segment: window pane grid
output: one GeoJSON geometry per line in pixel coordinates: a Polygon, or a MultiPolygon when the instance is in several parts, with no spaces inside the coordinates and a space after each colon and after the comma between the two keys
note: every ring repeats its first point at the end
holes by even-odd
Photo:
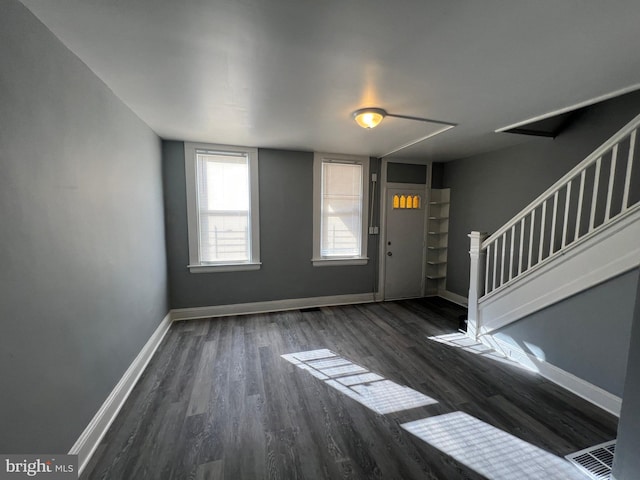
{"type": "Polygon", "coordinates": [[[200,253],[202,263],[208,263],[222,261],[247,261],[249,257],[249,238],[248,223],[249,217],[248,212],[228,212],[200,211],[200,253]]]}
{"type": "Polygon", "coordinates": [[[352,257],[361,255],[362,225],[362,165],[323,162],[322,169],[321,233],[321,240],[320,253],[322,257],[352,257]]]}
{"type": "Polygon", "coordinates": [[[199,253],[201,263],[236,262],[247,262],[251,257],[250,212],[249,173],[248,156],[234,153],[227,155],[221,152],[197,152],[198,189],[199,253]]]}

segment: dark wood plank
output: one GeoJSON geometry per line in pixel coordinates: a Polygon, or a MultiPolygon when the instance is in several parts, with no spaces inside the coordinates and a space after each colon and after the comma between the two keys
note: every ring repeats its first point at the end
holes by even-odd
{"type": "Polygon", "coordinates": [[[616,437],[616,418],[531,372],[429,338],[456,332],[461,308],[438,298],[175,322],[82,476],[86,479],[341,479],[484,479],[480,473],[404,430],[401,424],[460,411],[558,457],[616,437]],[[434,399],[438,403],[382,414],[370,409],[286,360],[280,355],[327,348],[345,359],[402,386],[406,386],[434,399]]]}

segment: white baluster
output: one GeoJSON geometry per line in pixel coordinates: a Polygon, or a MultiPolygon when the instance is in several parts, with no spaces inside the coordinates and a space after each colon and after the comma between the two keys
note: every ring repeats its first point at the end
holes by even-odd
{"type": "Polygon", "coordinates": [[[590,215],[589,226],[589,233],[594,229],[595,221],[595,217],[598,193],[600,172],[601,168],[601,157],[598,157],[596,163],[593,189],[591,209],[590,215]]]}
{"type": "Polygon", "coordinates": [[[510,281],[513,277],[513,266],[514,250],[515,224],[511,229],[510,255],[509,256],[509,268],[508,281],[510,281]]]}
{"type": "Polygon", "coordinates": [[[549,252],[549,257],[553,254],[555,242],[556,223],[557,217],[557,211],[559,191],[556,191],[554,195],[553,205],[552,222],[552,227],[550,239],[549,252]]]}
{"type": "Polygon", "coordinates": [[[626,172],[622,205],[622,212],[628,209],[630,184],[633,164],[635,147],[636,137],[636,130],[633,130],[630,137],[629,155],[628,156],[626,172]]]}
{"type": "Polygon", "coordinates": [[[582,208],[584,193],[584,189],[586,173],[586,168],[581,173],[579,194],[578,201],[576,222],[576,226],[575,230],[574,241],[578,239],[580,231],[580,224],[582,212],[582,208]]]}
{"type": "Polygon", "coordinates": [[[570,203],[571,191],[573,179],[567,184],[566,194],[564,215],[563,226],[561,249],[564,249],[566,245],[567,236],[568,220],[570,203]]]}
{"type": "Polygon", "coordinates": [[[494,243],[494,248],[493,257],[494,261],[493,268],[493,275],[492,290],[495,290],[496,286],[497,265],[497,256],[498,258],[497,251],[499,238],[497,238],[494,243]]]}
{"type": "Polygon", "coordinates": [[[528,265],[527,269],[531,268],[532,264],[533,246],[534,231],[535,219],[535,208],[531,213],[531,217],[530,232],[529,238],[528,261],[528,265]]]}
{"type": "Polygon", "coordinates": [[[616,144],[613,148],[611,164],[610,165],[610,172],[608,186],[606,205],[605,212],[605,218],[604,222],[606,223],[610,218],[612,197],[615,177],[616,165],[617,159],[618,145],[616,144]]]}
{"type": "Polygon", "coordinates": [[[489,266],[489,262],[491,251],[492,244],[487,245],[485,261],[486,268],[484,269],[485,271],[485,276],[484,291],[485,295],[489,293],[490,292],[489,287],[490,289],[489,278],[489,270],[490,270],[489,266]]]}
{"type": "Polygon", "coordinates": [[[506,239],[506,232],[501,236],[502,242],[501,256],[501,260],[500,267],[501,265],[500,281],[500,285],[501,287],[504,283],[505,261],[506,239]]]}
{"type": "Polygon", "coordinates": [[[539,264],[542,260],[545,229],[546,225],[545,226],[546,209],[547,199],[545,199],[542,204],[542,208],[540,228],[540,234],[539,249],[538,262],[539,264]]]}
{"type": "Polygon", "coordinates": [[[522,272],[523,251],[523,247],[525,223],[525,217],[523,217],[520,222],[520,243],[519,247],[518,266],[518,274],[519,276],[522,272]]]}

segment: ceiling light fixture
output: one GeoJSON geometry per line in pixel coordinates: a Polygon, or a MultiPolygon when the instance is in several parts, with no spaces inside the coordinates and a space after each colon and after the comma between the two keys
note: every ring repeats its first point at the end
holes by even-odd
{"type": "Polygon", "coordinates": [[[364,108],[355,111],[352,115],[357,124],[363,128],[367,129],[371,129],[376,127],[384,118],[388,114],[385,110],[378,108],[364,108]]]}
{"type": "Polygon", "coordinates": [[[368,129],[372,129],[379,125],[385,117],[391,117],[437,124],[443,125],[451,127],[458,126],[455,123],[447,122],[431,119],[419,117],[396,114],[391,114],[381,108],[371,107],[355,110],[352,115],[357,124],[363,128],[368,129]]]}
{"type": "Polygon", "coordinates": [[[426,118],[396,114],[391,114],[382,108],[372,107],[357,109],[352,114],[353,118],[359,126],[365,129],[370,130],[379,125],[385,117],[391,117],[422,122],[438,125],[442,127],[429,131],[425,135],[410,141],[396,148],[381,156],[380,158],[386,157],[393,154],[410,147],[457,126],[457,124],[443,121],[426,118]]]}

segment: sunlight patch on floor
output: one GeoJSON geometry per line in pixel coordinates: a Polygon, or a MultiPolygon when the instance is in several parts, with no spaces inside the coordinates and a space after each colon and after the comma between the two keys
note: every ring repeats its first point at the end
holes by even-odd
{"type": "Polygon", "coordinates": [[[380,414],[386,414],[437,403],[437,401],[408,387],[399,385],[365,368],[339,356],[327,349],[320,349],[310,351],[281,355],[281,357],[317,378],[324,381],[328,385],[352,399],[380,414]]]}
{"type": "Polygon", "coordinates": [[[402,428],[490,480],[511,480],[516,479],[539,480],[585,480],[584,476],[574,467],[569,462],[463,412],[454,412],[402,424],[402,428]]]}
{"type": "Polygon", "coordinates": [[[533,366],[529,366],[512,360],[502,353],[478,341],[472,339],[463,333],[453,333],[436,336],[426,337],[430,340],[463,350],[474,354],[483,356],[492,360],[512,366],[521,368],[526,370],[539,371],[533,366]]]}

